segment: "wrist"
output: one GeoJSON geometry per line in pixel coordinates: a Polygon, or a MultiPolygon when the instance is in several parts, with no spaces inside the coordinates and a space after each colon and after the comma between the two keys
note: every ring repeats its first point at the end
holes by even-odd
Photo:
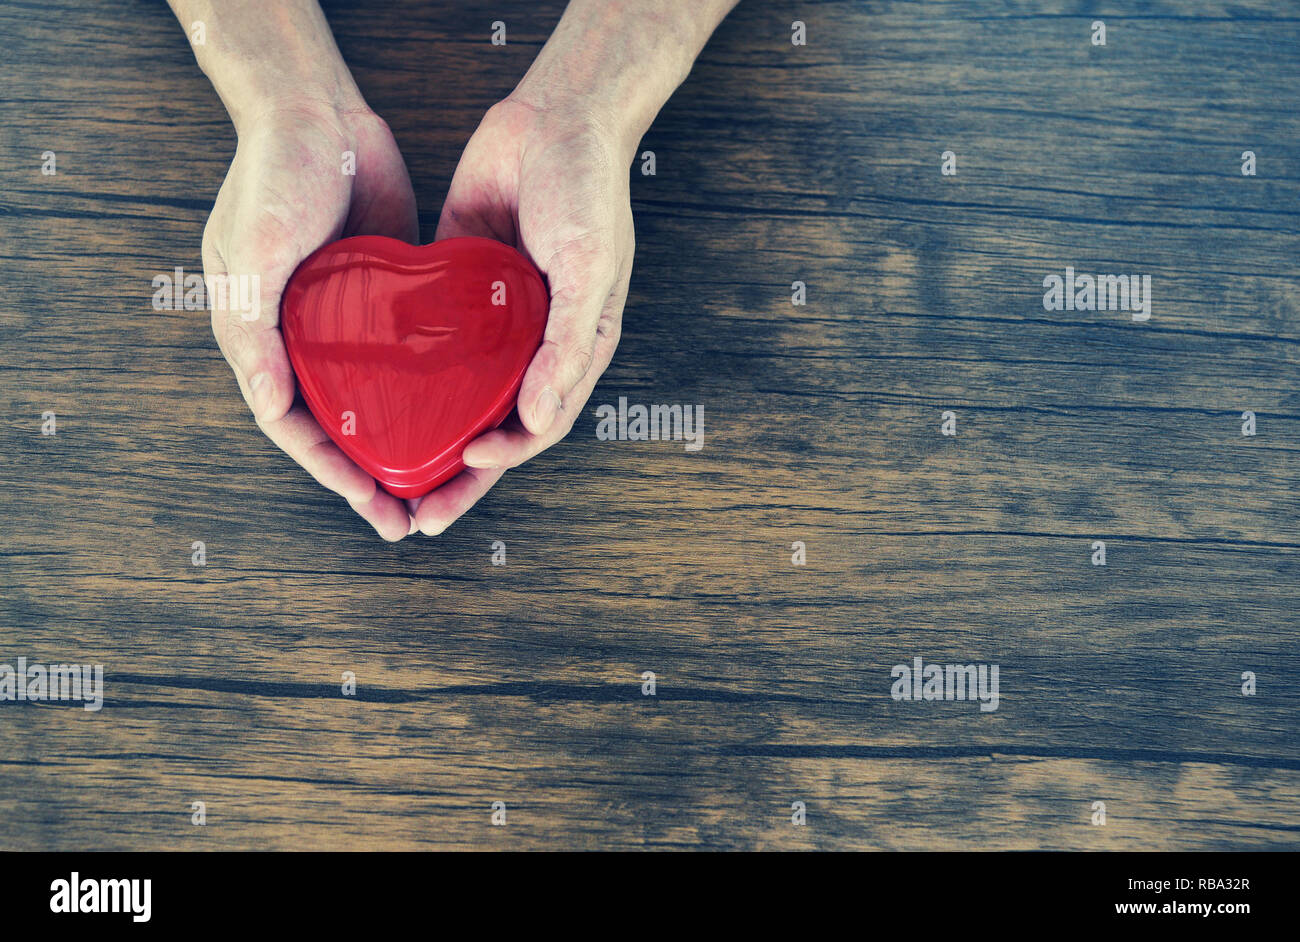
{"type": "Polygon", "coordinates": [[[339,114],[366,109],[365,102],[337,48],[331,32],[316,0],[282,0],[270,5],[258,0],[171,0],[183,26],[192,18],[204,22],[204,43],[193,47],[197,62],[223,102],[238,132],[267,112],[316,109],[339,114]]]}
{"type": "Polygon", "coordinates": [[[640,140],[666,101],[685,78],[709,34],[735,0],[692,0],[688,3],[635,0],[572,0],[556,29],[510,98],[538,111],[576,116],[607,132],[619,154],[631,164],[640,140]],[[716,17],[700,8],[715,7],[716,17]]]}
{"type": "Polygon", "coordinates": [[[261,79],[244,73],[238,80],[222,87],[214,80],[214,84],[227,109],[237,134],[243,134],[247,129],[267,115],[288,112],[314,113],[324,117],[340,117],[346,114],[369,110],[355,85],[350,89],[343,83],[321,75],[305,75],[288,80],[286,74],[278,71],[261,79]]]}

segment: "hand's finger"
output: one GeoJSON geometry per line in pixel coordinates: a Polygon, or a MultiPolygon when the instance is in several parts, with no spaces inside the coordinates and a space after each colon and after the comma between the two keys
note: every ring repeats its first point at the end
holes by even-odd
{"type": "Polygon", "coordinates": [[[608,325],[608,332],[598,332],[593,364],[578,384],[569,391],[558,421],[554,421],[543,434],[538,435],[531,432],[514,416],[497,429],[485,433],[466,446],[461,458],[468,466],[486,469],[516,467],[557,442],[568,434],[590,396],[599,378],[611,361],[618,343],[622,309],[626,300],[629,280],[623,279],[617,292],[609,299],[606,313],[602,315],[601,325],[608,325]]]}
{"type": "Polygon", "coordinates": [[[377,486],[373,478],[351,460],[328,436],[305,407],[298,405],[277,421],[258,422],[264,433],[323,486],[343,496],[354,510],[370,523],[385,540],[396,541],[414,531],[413,520],[404,503],[377,486]]]}
{"type": "MultiPolygon", "coordinates": [[[[593,363],[598,334],[616,329],[618,315],[609,323],[610,302],[620,293],[619,271],[613,253],[602,239],[571,244],[549,263],[547,273],[551,290],[550,312],[542,344],[525,375],[518,400],[518,412],[525,427],[535,435],[542,435],[559,422],[565,399],[587,374],[593,363]]],[[[614,310],[621,312],[621,303],[614,310]]]]}
{"type": "Polygon", "coordinates": [[[295,378],[278,330],[243,320],[240,315],[213,311],[213,330],[223,354],[231,366],[246,402],[259,422],[271,422],[283,417],[292,406],[295,389],[295,378]]]}
{"type": "Polygon", "coordinates": [[[505,474],[503,469],[491,470],[468,468],[449,481],[428,494],[421,501],[416,516],[416,524],[425,535],[435,536],[441,533],[475,504],[505,474]]]}
{"type": "Polygon", "coordinates": [[[363,172],[356,177],[349,216],[344,228],[344,235],[380,235],[398,239],[411,244],[419,244],[419,218],[412,186],[404,163],[399,174],[383,174],[376,177],[363,172]]]}
{"type": "Polygon", "coordinates": [[[498,201],[490,201],[481,194],[478,201],[468,200],[459,189],[455,179],[441,212],[434,241],[467,236],[475,236],[489,238],[517,247],[517,239],[513,210],[498,201]]]}
{"type": "Polygon", "coordinates": [[[372,526],[385,541],[396,542],[415,532],[414,522],[402,501],[389,494],[381,488],[377,487],[374,496],[366,503],[355,503],[349,502],[351,507],[372,526]]]}
{"type": "Polygon", "coordinates": [[[517,201],[508,183],[503,191],[502,181],[492,175],[492,169],[504,156],[495,151],[496,160],[485,162],[480,148],[472,137],[458,163],[440,213],[435,240],[471,236],[491,238],[519,248],[516,221],[517,201]]]}
{"type": "Polygon", "coordinates": [[[507,469],[518,465],[532,457],[543,449],[545,436],[534,435],[521,425],[517,416],[513,415],[507,421],[497,428],[484,433],[467,445],[462,454],[462,459],[468,467],[486,470],[507,469]]]}
{"type": "Polygon", "coordinates": [[[259,427],[271,440],[326,488],[339,494],[353,504],[367,504],[374,496],[377,486],[373,478],[351,460],[329,437],[304,405],[297,405],[280,419],[259,423],[259,427]]]}
{"type": "Polygon", "coordinates": [[[280,299],[285,283],[300,259],[257,266],[246,249],[220,252],[204,237],[204,265],[209,284],[209,299],[213,331],[223,354],[231,366],[245,400],[259,422],[274,421],[284,416],[293,404],[295,381],[278,327],[280,299]]]}
{"type": "Polygon", "coordinates": [[[390,201],[368,203],[362,211],[357,214],[354,221],[350,221],[345,231],[345,235],[380,235],[400,240],[409,244],[418,245],[420,236],[418,214],[412,197],[409,207],[390,201]]]}

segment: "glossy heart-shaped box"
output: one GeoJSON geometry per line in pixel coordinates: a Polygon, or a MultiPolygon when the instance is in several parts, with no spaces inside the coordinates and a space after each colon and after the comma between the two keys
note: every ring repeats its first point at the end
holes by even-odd
{"type": "Polygon", "coordinates": [[[326,244],[303,261],[288,282],[281,301],[281,330],[303,399],[331,440],[391,493],[402,498],[420,497],[463,470],[462,451],[473,438],[499,425],[513,409],[525,371],[541,343],[548,315],[548,293],[542,277],[533,264],[511,247],[485,238],[463,237],[417,246],[381,236],[358,236],[326,244]]]}

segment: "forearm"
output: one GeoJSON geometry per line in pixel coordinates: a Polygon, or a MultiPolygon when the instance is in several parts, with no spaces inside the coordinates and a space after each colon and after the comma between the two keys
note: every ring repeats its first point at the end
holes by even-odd
{"type": "Polygon", "coordinates": [[[571,0],[558,26],[511,97],[538,108],[579,108],[618,135],[620,147],[631,161],[640,140],[666,101],[682,82],[711,34],[739,0],[571,0]]]}
{"type": "Polygon", "coordinates": [[[364,108],[364,102],[337,48],[327,22],[315,0],[167,0],[188,35],[197,21],[203,24],[203,44],[192,44],[199,65],[221,98],[237,130],[258,112],[279,107],[322,105],[340,111],[364,108]]]}

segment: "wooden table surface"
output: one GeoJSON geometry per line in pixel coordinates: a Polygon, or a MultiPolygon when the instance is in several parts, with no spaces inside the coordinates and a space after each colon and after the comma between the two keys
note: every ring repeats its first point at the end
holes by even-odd
{"type": "MultiPolygon", "coordinates": [[[[445,535],[388,545],[258,433],[200,312],[153,310],[151,278],[179,267],[199,272],[201,230],[234,149],[234,132],[165,5],[11,1],[0,6],[0,662],[104,664],[105,706],[0,702],[0,848],[16,849],[728,848],[732,849],[1295,848],[1300,841],[1300,494],[1300,293],[1296,278],[1300,198],[1300,21],[1267,2],[1158,2],[1106,19],[1107,45],[1092,45],[1092,17],[1065,3],[742,3],[642,143],[657,155],[655,176],[631,169],[639,247],[620,349],[570,438],[505,479],[445,535]],[[595,406],[619,400],[702,405],[706,445],[596,440],[595,406]],[[1044,276],[1080,272],[1150,274],[1153,315],[1043,309],[1044,276]],[[1000,705],[891,699],[891,667],[924,662],[1000,665],[1000,705]],[[807,46],[790,43],[794,18],[807,23],[807,46]],[[957,175],[940,174],[942,151],[956,154],[957,175]],[[807,284],[807,305],[791,305],[793,281],[807,284]],[[1092,565],[1094,540],[1106,541],[1107,565],[1092,565]],[[1257,175],[1241,174],[1244,150],[1257,154],[1257,175]],[[40,173],[44,151],[57,154],[57,175],[40,173]]],[[[409,164],[428,240],[461,148],[486,108],[515,84],[559,17],[561,2],[327,3],[338,42],[372,105],[389,120],[409,164]],[[509,24],[505,48],[487,41],[495,19],[509,24]]]]}

